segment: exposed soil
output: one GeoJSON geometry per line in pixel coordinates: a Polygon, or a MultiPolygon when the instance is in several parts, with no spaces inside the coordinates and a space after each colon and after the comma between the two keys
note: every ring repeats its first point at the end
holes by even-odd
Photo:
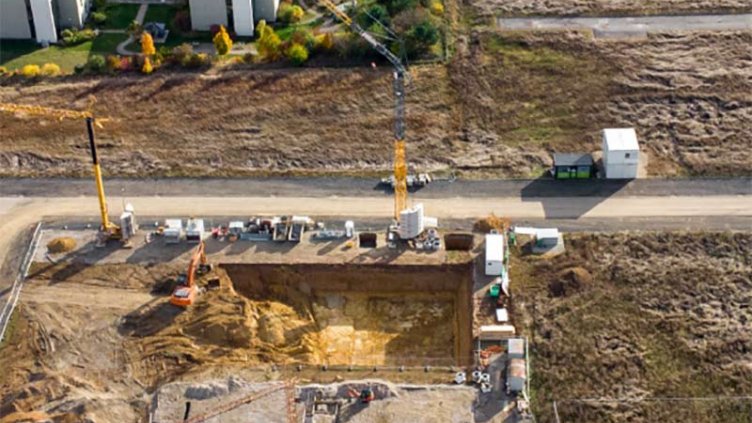
{"type": "Polygon", "coordinates": [[[59,237],[61,238],[56,238],[47,243],[47,249],[49,253],[57,254],[71,251],[76,248],[76,243],[75,239],[67,237],[59,237]]]}
{"type": "MultiPolygon", "coordinates": [[[[256,368],[264,375],[263,365],[303,365],[355,366],[355,374],[370,366],[455,365],[459,339],[463,339],[469,355],[469,321],[458,318],[458,294],[471,287],[468,265],[424,266],[387,270],[375,265],[370,277],[367,266],[355,266],[349,272],[342,266],[326,271],[329,266],[264,266],[232,265],[240,295],[222,267],[198,281],[204,287],[211,278],[219,278],[219,287],[202,293],[195,305],[184,311],[170,305],[165,294],[171,292],[170,283],[164,282],[182,269],[173,264],[145,267],[127,264],[90,266],[61,263],[53,266],[35,263],[23,294],[17,328],[0,357],[0,366],[7,370],[0,378],[0,417],[23,417],[32,412],[58,420],[88,418],[98,421],[137,421],[151,400],[146,394],[165,382],[213,372],[224,377],[238,370],[256,368]],[[412,285],[432,284],[436,288],[409,292],[412,285]],[[458,335],[460,319],[468,325],[463,335],[458,335]],[[353,289],[343,288],[342,283],[350,283],[353,289]]],[[[450,377],[443,373],[438,380],[450,377]]]]}
{"type": "MultiPolygon", "coordinates": [[[[749,175],[752,170],[752,32],[649,36],[646,40],[596,40],[584,33],[495,34],[485,33],[459,38],[456,54],[449,65],[413,66],[414,86],[407,96],[408,158],[419,170],[454,170],[465,176],[537,176],[551,164],[551,151],[591,151],[599,149],[602,127],[635,126],[649,161],[648,175],[749,175]]],[[[226,176],[284,174],[354,174],[364,176],[390,172],[392,115],[391,76],[388,69],[229,70],[218,74],[162,73],[149,77],[71,78],[31,85],[14,82],[0,88],[0,101],[84,109],[90,93],[98,97],[96,112],[116,119],[98,131],[101,158],[106,175],[137,176],[226,176]]],[[[82,176],[90,172],[83,122],[21,119],[5,114],[0,115],[0,176],[82,176]]]]}
{"type": "Polygon", "coordinates": [[[516,289],[517,317],[531,338],[534,398],[539,421],[553,422],[552,401],[556,400],[561,421],[596,422],[654,421],[669,422],[747,422],[752,408],[751,401],[639,401],[648,398],[742,396],[752,393],[752,341],[748,330],[752,315],[752,233],[708,233],[692,234],[648,233],[640,235],[586,235],[567,238],[567,254],[550,261],[526,259],[513,262],[512,289],[516,289]],[[551,284],[561,283],[564,274],[569,282],[580,279],[579,288],[560,295],[550,289],[551,284]],[[583,398],[619,398],[617,402],[575,402],[583,398]],[[593,276],[589,283],[581,283],[587,273],[593,276]]]}
{"type": "Polygon", "coordinates": [[[600,16],[629,15],[670,14],[747,12],[752,11],[752,5],[746,0],[471,0],[467,2],[483,14],[488,15],[523,16],[528,15],[573,16],[583,15],[600,16]]]}

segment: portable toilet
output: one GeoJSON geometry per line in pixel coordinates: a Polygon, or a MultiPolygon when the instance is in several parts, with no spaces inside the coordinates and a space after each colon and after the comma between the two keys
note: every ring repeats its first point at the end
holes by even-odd
{"type": "Polygon", "coordinates": [[[604,129],[602,138],[603,162],[604,175],[608,179],[633,179],[637,177],[639,162],[639,147],[636,133],[634,128],[616,128],[612,129],[604,129]]]}
{"type": "Polygon", "coordinates": [[[504,265],[504,235],[491,233],[485,236],[485,274],[489,276],[498,276],[503,273],[504,265]]]}
{"type": "Polygon", "coordinates": [[[163,234],[166,243],[179,243],[182,237],[183,232],[182,223],[181,219],[166,219],[163,234]]]}

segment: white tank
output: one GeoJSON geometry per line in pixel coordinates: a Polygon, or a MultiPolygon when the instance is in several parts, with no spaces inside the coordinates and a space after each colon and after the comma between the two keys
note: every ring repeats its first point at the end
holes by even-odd
{"type": "Polygon", "coordinates": [[[411,239],[416,237],[424,231],[424,212],[422,203],[420,203],[411,208],[403,210],[400,214],[400,223],[399,228],[400,238],[405,239],[411,239]]]}

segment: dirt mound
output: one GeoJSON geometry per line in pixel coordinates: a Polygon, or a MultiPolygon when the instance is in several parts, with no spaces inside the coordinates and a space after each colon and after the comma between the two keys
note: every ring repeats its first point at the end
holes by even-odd
{"type": "Polygon", "coordinates": [[[51,240],[47,245],[47,249],[49,253],[56,254],[68,252],[72,251],[77,245],[75,239],[68,237],[61,237],[51,240]]]}
{"type": "Polygon", "coordinates": [[[587,269],[580,267],[572,267],[562,271],[557,274],[557,278],[549,283],[549,288],[550,292],[553,297],[564,297],[583,290],[592,284],[593,278],[589,271],[587,269]]]}
{"type": "Polygon", "coordinates": [[[478,232],[484,233],[488,233],[492,230],[496,230],[501,232],[509,228],[511,222],[510,219],[503,217],[499,217],[492,213],[490,215],[475,222],[473,226],[473,231],[478,232]]]}

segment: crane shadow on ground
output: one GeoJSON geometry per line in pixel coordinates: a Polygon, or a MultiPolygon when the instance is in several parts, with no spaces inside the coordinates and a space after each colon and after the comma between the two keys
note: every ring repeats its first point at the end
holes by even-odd
{"type": "Polygon", "coordinates": [[[545,219],[577,219],[582,217],[606,200],[617,194],[629,184],[632,180],[613,180],[597,179],[575,180],[557,180],[547,177],[542,177],[532,181],[521,189],[521,198],[523,202],[540,202],[543,209],[545,219]]]}

